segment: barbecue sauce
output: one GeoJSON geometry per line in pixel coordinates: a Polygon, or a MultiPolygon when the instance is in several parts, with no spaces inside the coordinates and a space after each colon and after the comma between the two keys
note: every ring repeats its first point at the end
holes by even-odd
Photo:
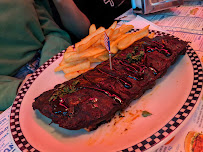
{"type": "MultiPolygon", "coordinates": [[[[120,64],[126,67],[126,69],[132,73],[133,74],[128,74],[127,77],[133,79],[137,81],[140,81],[144,79],[144,73],[146,68],[150,69],[153,73],[155,75],[159,74],[158,73],[158,72],[155,68],[151,67],[147,67],[143,64],[145,61],[147,54],[156,51],[163,54],[167,57],[171,57],[171,53],[166,49],[164,45],[158,42],[154,41],[153,40],[154,45],[148,46],[147,47],[147,43],[141,42],[140,41],[140,45],[142,45],[142,49],[138,53],[138,46],[135,47],[132,53],[127,54],[126,59],[122,59],[114,58],[114,60],[118,62],[120,64]],[[131,64],[132,62],[133,66],[131,64]],[[145,46],[143,45],[146,44],[145,46]]],[[[50,104],[53,108],[53,112],[57,114],[70,115],[74,114],[74,110],[72,110],[64,104],[64,101],[62,97],[58,96],[59,92],[56,96],[52,96],[50,99],[50,104]]],[[[122,79],[120,76],[114,75],[110,72],[108,73],[100,69],[96,69],[101,73],[118,80],[124,87],[128,89],[132,88],[132,83],[126,79],[122,77],[122,79]]],[[[112,98],[117,102],[120,104],[124,104],[123,103],[122,99],[113,93],[110,92],[106,90],[94,87],[83,87],[83,89],[87,88],[88,89],[92,89],[103,93],[112,98]]],[[[89,99],[93,104],[93,108],[99,107],[98,106],[95,101],[99,100],[96,98],[91,98],[89,99]]],[[[69,87],[73,87],[71,88],[74,89],[75,84],[69,87]]],[[[117,70],[115,65],[113,70],[117,70]]],[[[75,91],[76,90],[70,91],[73,91],[68,93],[71,93],[75,91]]],[[[91,81],[86,78],[87,80],[91,82],[91,81]]]]}
{"type": "Polygon", "coordinates": [[[98,71],[109,76],[118,80],[122,83],[124,87],[128,89],[132,88],[132,83],[127,80],[128,79],[121,78],[118,76],[113,75],[104,71],[100,69],[97,69],[98,71]]]}
{"type": "Polygon", "coordinates": [[[165,46],[162,44],[158,42],[154,41],[152,42],[159,45],[153,46],[154,45],[150,46],[147,46],[147,49],[145,49],[145,52],[150,53],[151,52],[158,51],[158,52],[163,54],[167,57],[170,57],[171,56],[171,52],[170,54],[169,50],[165,49],[165,46]]]}
{"type": "Polygon", "coordinates": [[[76,87],[76,85],[80,82],[78,81],[74,81],[70,86],[66,86],[63,84],[56,89],[53,93],[49,100],[49,103],[52,107],[53,112],[57,114],[61,114],[66,115],[68,114],[70,116],[73,114],[74,110],[73,108],[67,107],[64,103],[63,97],[64,95],[72,93],[78,90],[76,87]]]}
{"type": "Polygon", "coordinates": [[[53,112],[57,114],[61,113],[65,115],[67,114],[68,106],[67,108],[64,104],[64,100],[63,99],[58,97],[57,99],[52,99],[54,100],[50,101],[50,104],[52,107],[53,112]]]}
{"type": "Polygon", "coordinates": [[[56,114],[63,114],[65,116],[72,117],[74,113],[74,107],[68,107],[64,104],[64,100],[61,98],[56,98],[58,99],[53,99],[50,103],[50,104],[52,107],[53,112],[56,114]]]}
{"type": "Polygon", "coordinates": [[[114,94],[110,92],[103,89],[98,88],[94,87],[84,87],[85,90],[85,88],[95,90],[103,93],[112,98],[117,102],[120,104],[124,103],[123,102],[121,98],[114,94]]]}
{"type": "Polygon", "coordinates": [[[134,66],[131,65],[124,60],[119,60],[119,62],[120,64],[125,66],[127,70],[133,73],[134,74],[136,74],[136,76],[128,75],[128,77],[134,79],[135,80],[139,80],[137,81],[143,80],[144,67],[145,68],[147,68],[143,65],[141,66],[137,64],[134,66]]]}
{"type": "Polygon", "coordinates": [[[153,74],[156,76],[158,74],[157,70],[155,68],[151,67],[148,68],[153,72],[153,74]]]}
{"type": "MultiPolygon", "coordinates": [[[[160,43],[156,41],[153,41],[154,45],[148,46],[147,47],[147,43],[141,42],[137,45],[142,45],[142,48],[138,55],[137,51],[138,53],[138,47],[136,46],[133,51],[132,53],[127,54],[126,59],[127,59],[129,63],[124,62],[124,60],[119,60],[120,64],[125,65],[128,69],[129,71],[133,71],[129,69],[134,69],[135,73],[144,73],[144,69],[148,68],[149,69],[152,71],[155,76],[159,73],[158,72],[155,68],[151,67],[147,67],[143,64],[145,61],[148,52],[149,53],[156,51],[160,53],[161,53],[167,57],[169,57],[171,56],[171,52],[167,49],[166,50],[165,45],[160,43]],[[136,63],[135,67],[130,65],[130,64],[134,62],[136,63]],[[146,44],[145,46],[143,45],[146,44]],[[134,68],[137,67],[139,68],[134,68]],[[143,53],[144,51],[144,55],[143,53]]],[[[135,77],[131,75],[128,75],[128,77],[133,79],[139,81],[143,79],[143,77],[135,77]]]]}

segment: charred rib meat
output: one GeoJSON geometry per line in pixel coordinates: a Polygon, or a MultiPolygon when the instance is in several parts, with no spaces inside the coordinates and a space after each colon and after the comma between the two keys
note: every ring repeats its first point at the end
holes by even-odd
{"type": "Polygon", "coordinates": [[[158,36],[153,39],[144,38],[136,42],[126,49],[120,52],[112,58],[113,69],[110,71],[109,65],[109,61],[106,61],[100,64],[93,69],[69,81],[57,85],[51,90],[45,92],[35,99],[35,101],[32,105],[34,110],[38,109],[41,113],[49,118],[61,127],[72,130],[77,130],[83,128],[90,130],[96,129],[101,123],[109,121],[114,116],[116,112],[122,110],[128,106],[134,99],[138,99],[144,92],[154,86],[156,80],[164,75],[169,67],[171,65],[175,62],[179,55],[185,54],[187,44],[188,43],[169,36],[158,36]]]}

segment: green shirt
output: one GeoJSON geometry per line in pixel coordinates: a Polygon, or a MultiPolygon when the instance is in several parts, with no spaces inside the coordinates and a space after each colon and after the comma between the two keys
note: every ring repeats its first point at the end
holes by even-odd
{"type": "Polygon", "coordinates": [[[0,3],[0,67],[0,110],[4,110],[10,106],[11,106],[15,98],[17,89],[22,80],[17,79],[12,76],[24,65],[34,57],[36,51],[41,50],[41,56],[40,65],[42,64],[56,54],[69,46],[71,42],[69,34],[62,30],[58,26],[54,21],[52,15],[51,9],[47,0],[1,0],[0,3]]]}

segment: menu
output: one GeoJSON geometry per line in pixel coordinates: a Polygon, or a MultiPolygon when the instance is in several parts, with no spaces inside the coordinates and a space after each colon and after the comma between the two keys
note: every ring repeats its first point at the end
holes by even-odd
{"type": "MultiPolygon", "coordinates": [[[[195,51],[203,51],[203,1],[187,1],[183,3],[185,4],[178,7],[174,7],[167,10],[147,15],[140,15],[140,16],[162,28],[164,30],[186,41],[187,41],[191,42],[190,46],[191,45],[195,51]]],[[[138,15],[134,14],[132,9],[131,9],[126,12],[120,16],[116,18],[116,20],[121,21],[120,24],[128,22],[136,18],[138,15]]]]}
{"type": "Polygon", "coordinates": [[[9,129],[10,117],[10,112],[11,108],[8,109],[1,114],[0,115],[0,152],[16,152],[20,150],[18,149],[13,141],[10,136],[11,136],[9,129]]]}

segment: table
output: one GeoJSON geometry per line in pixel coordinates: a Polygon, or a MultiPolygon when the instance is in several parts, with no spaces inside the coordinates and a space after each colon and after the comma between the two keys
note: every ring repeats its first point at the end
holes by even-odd
{"type": "MultiPolygon", "coordinates": [[[[120,20],[119,25],[123,24],[133,20],[138,23],[136,28],[140,28],[147,24],[151,24],[151,28],[157,30],[161,30],[172,34],[185,40],[188,40],[192,42],[191,45],[199,56],[199,58],[203,60],[203,29],[201,29],[203,26],[203,14],[196,12],[194,15],[194,11],[197,10],[203,11],[203,2],[199,1],[194,2],[189,2],[185,3],[185,5],[178,8],[172,8],[171,11],[165,11],[149,15],[141,15],[135,16],[132,12],[132,10],[130,10],[117,18],[120,20]],[[189,25],[185,22],[185,25],[182,21],[188,21],[186,20],[191,20],[191,24],[189,25]],[[196,27],[194,25],[200,22],[200,26],[196,27]],[[180,22],[179,25],[175,24],[176,20],[180,22]],[[122,16],[126,16],[127,13],[127,18],[122,18],[122,16]],[[166,21],[166,16],[169,17],[166,21]]],[[[159,148],[156,152],[171,151],[175,149],[179,152],[183,151],[184,142],[184,138],[189,131],[194,129],[194,127],[196,132],[201,132],[203,127],[203,119],[201,119],[203,116],[203,101],[202,99],[196,111],[191,119],[181,130],[175,137],[171,139],[171,141],[164,145],[159,148]]],[[[4,113],[0,112],[0,121],[3,120],[1,124],[4,128],[1,127],[0,132],[3,130],[0,136],[1,141],[0,143],[4,143],[6,145],[0,145],[0,149],[8,149],[14,151],[19,151],[12,140],[9,135],[8,129],[6,129],[9,124],[9,117],[10,109],[7,109],[4,113]]]]}

